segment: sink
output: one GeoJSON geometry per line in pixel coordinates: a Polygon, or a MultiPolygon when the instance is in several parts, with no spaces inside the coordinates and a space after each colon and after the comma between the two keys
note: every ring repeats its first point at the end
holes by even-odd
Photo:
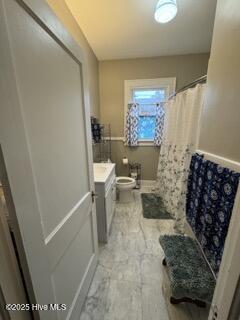
{"type": "Polygon", "coordinates": [[[106,172],[107,168],[104,166],[96,166],[95,170],[93,170],[97,173],[95,174],[102,174],[106,172]]]}
{"type": "Polygon", "coordinates": [[[94,166],[94,181],[97,182],[103,183],[106,182],[106,181],[114,168],[115,168],[115,164],[111,163],[94,163],[93,168],[94,166]]]}

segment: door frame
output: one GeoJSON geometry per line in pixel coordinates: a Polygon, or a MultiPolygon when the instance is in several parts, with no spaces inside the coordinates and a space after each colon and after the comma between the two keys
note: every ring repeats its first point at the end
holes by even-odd
{"type": "MultiPolygon", "coordinates": [[[[21,110],[21,98],[19,93],[11,47],[9,39],[10,35],[8,31],[4,6],[4,0],[0,0],[0,37],[2,40],[0,43],[0,60],[1,64],[0,83],[1,96],[6,107],[1,112],[0,125],[1,143],[14,204],[16,208],[15,227],[21,238],[21,243],[17,240],[20,254],[26,256],[26,261],[31,261],[32,257],[37,253],[43,254],[45,247],[44,240],[40,243],[36,241],[29,244],[32,240],[27,235],[27,228],[24,223],[28,218],[28,224],[30,223],[34,226],[34,230],[39,230],[36,239],[42,238],[41,223],[38,210],[38,201],[35,190],[35,178],[32,171],[31,158],[28,151],[28,141],[24,129],[24,121],[21,110]],[[1,120],[5,123],[10,123],[10,129],[14,130],[15,136],[6,134],[1,128],[1,120]],[[17,172],[15,168],[17,163],[24,169],[23,172],[17,172]],[[27,217],[25,210],[27,205],[27,212],[32,212],[32,216],[27,217]],[[21,181],[25,181],[24,186],[21,185],[21,181]],[[21,198],[18,191],[21,190],[21,198]],[[16,155],[16,150],[20,153],[16,155]],[[19,228],[18,221],[21,222],[19,228]]],[[[84,116],[89,180],[90,191],[95,191],[93,169],[92,143],[90,121],[90,109],[88,83],[89,84],[87,63],[82,49],[58,18],[49,6],[45,0],[13,0],[29,14],[79,65],[82,84],[83,99],[82,104],[84,116]]],[[[37,287],[48,288],[43,290],[39,288],[38,292],[29,292],[32,304],[37,302],[41,304],[55,303],[55,296],[51,286],[51,277],[43,277],[40,285],[37,279],[40,273],[50,275],[50,267],[47,261],[42,261],[41,266],[30,264],[22,266],[27,278],[31,282],[29,287],[37,287]]],[[[91,263],[88,267],[91,271],[85,274],[85,281],[82,291],[86,296],[91,280],[90,275],[93,274],[98,262],[98,243],[97,239],[96,206],[94,201],[92,208],[92,226],[94,253],[91,263]]],[[[57,313],[43,313],[43,319],[57,319],[57,313]]],[[[78,310],[82,306],[84,299],[77,300],[79,306],[78,310]]],[[[38,320],[38,314],[34,315],[38,320]]]]}
{"type": "MultiPolygon", "coordinates": [[[[10,303],[24,304],[28,304],[29,302],[27,299],[26,292],[24,286],[22,277],[20,272],[19,265],[16,254],[13,244],[10,232],[8,223],[1,201],[0,202],[0,260],[2,261],[0,264],[0,297],[2,294],[2,301],[5,304],[7,300],[10,303]]],[[[18,314],[12,310],[2,310],[8,315],[9,319],[20,319],[24,320],[27,319],[32,320],[31,311],[21,312],[18,314]]]]}

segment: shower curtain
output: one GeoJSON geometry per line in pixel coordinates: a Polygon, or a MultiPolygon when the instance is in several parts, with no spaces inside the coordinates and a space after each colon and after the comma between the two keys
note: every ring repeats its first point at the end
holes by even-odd
{"type": "Polygon", "coordinates": [[[185,224],[186,214],[186,203],[187,181],[191,156],[195,152],[198,136],[201,111],[203,103],[203,97],[205,85],[199,83],[196,87],[189,89],[178,94],[172,99],[165,104],[165,118],[163,132],[163,137],[160,152],[157,176],[156,191],[161,197],[166,209],[175,219],[175,228],[176,232],[183,233],[185,224]]]}

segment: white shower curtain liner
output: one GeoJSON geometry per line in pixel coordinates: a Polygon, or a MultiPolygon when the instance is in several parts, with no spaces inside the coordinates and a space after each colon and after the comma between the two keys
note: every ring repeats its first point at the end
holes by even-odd
{"type": "Polygon", "coordinates": [[[178,94],[172,99],[165,104],[165,118],[163,132],[163,139],[161,147],[158,167],[156,191],[162,198],[164,204],[168,212],[176,218],[175,229],[178,232],[183,233],[185,224],[185,216],[186,199],[187,181],[191,156],[196,151],[199,129],[201,112],[203,104],[203,96],[205,88],[205,84],[198,84],[196,87],[189,89],[178,94]]]}

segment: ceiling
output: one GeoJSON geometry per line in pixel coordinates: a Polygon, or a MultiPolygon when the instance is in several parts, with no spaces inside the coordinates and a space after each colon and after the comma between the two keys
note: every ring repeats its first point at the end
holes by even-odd
{"type": "Polygon", "coordinates": [[[170,55],[209,52],[211,43],[215,12],[216,0],[177,0],[178,6],[178,13],[175,19],[166,24],[158,24],[154,19],[154,9],[158,0],[70,0],[65,0],[68,6],[81,28],[94,52],[99,60],[117,59],[143,57],[148,57],[170,55]]]}

